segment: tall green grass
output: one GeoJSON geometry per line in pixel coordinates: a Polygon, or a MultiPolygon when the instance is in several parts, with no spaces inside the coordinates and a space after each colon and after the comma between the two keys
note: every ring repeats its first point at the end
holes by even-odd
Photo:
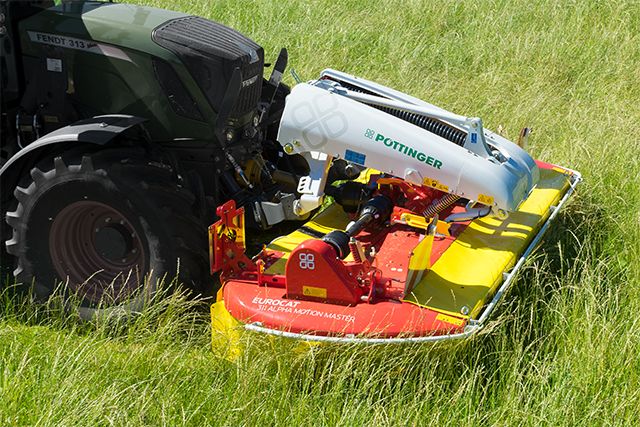
{"type": "Polygon", "coordinates": [[[0,425],[267,425],[276,424],[353,425],[522,425],[636,425],[640,400],[640,268],[640,149],[637,126],[640,115],[640,8],[637,2],[610,1],[526,2],[490,1],[380,1],[308,2],[249,0],[211,2],[151,0],[142,3],[180,10],[217,20],[244,32],[264,46],[268,58],[274,58],[282,45],[289,48],[290,63],[305,80],[315,77],[325,66],[340,69],[389,85],[459,113],[480,116],[489,129],[502,125],[513,140],[523,125],[534,127],[529,150],[538,158],[578,169],[586,178],[574,200],[559,217],[540,251],[531,259],[488,329],[468,342],[406,347],[300,347],[293,342],[248,335],[242,337],[246,350],[238,359],[230,360],[210,351],[207,314],[180,294],[156,303],[125,325],[109,323],[82,324],[58,307],[37,307],[6,291],[0,297],[0,425]]]}

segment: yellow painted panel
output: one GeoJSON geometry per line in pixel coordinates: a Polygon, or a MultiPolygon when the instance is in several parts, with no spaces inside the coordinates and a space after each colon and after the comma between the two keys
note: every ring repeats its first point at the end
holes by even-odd
{"type": "MultiPolygon", "coordinates": [[[[420,216],[407,213],[403,213],[401,216],[401,220],[406,222],[406,224],[412,227],[421,229],[426,230],[429,224],[424,216],[420,216]]],[[[443,221],[439,220],[436,225],[436,232],[446,236],[450,236],[449,228],[449,224],[443,221]]]]}
{"type": "Polygon", "coordinates": [[[242,350],[240,342],[240,336],[239,329],[240,323],[227,311],[223,300],[220,296],[217,302],[213,303],[210,308],[211,318],[211,340],[214,353],[230,361],[236,361],[241,354],[242,350]]]}
{"type": "Polygon", "coordinates": [[[511,213],[506,220],[502,221],[494,217],[487,217],[474,220],[467,228],[434,264],[414,289],[407,301],[459,316],[463,307],[467,307],[471,315],[475,316],[502,281],[502,273],[514,265],[518,257],[522,254],[540,226],[549,215],[549,206],[556,205],[569,186],[569,181],[566,175],[557,171],[542,169],[540,180],[537,186],[516,212],[511,213]]]}
{"type": "Polygon", "coordinates": [[[405,285],[404,294],[411,291],[416,285],[420,283],[425,273],[430,267],[431,254],[434,240],[434,235],[426,235],[418,245],[413,250],[409,262],[408,269],[409,269],[405,285]]]}

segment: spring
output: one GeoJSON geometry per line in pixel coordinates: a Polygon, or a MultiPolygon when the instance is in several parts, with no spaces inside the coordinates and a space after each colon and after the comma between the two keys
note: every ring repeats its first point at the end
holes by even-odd
{"type": "Polygon", "coordinates": [[[363,260],[361,255],[357,244],[354,238],[351,238],[349,245],[350,252],[355,262],[362,262],[363,260]]]}
{"type": "Polygon", "coordinates": [[[438,120],[422,115],[401,110],[394,109],[389,107],[376,107],[380,110],[420,127],[428,131],[446,139],[460,146],[464,145],[466,138],[466,133],[447,124],[438,120]]]}
{"type": "Polygon", "coordinates": [[[423,211],[423,216],[428,219],[438,214],[450,206],[458,200],[459,196],[452,194],[447,194],[436,202],[432,204],[423,211]]]}
{"type": "MultiPolygon", "coordinates": [[[[467,135],[464,131],[458,129],[439,120],[418,114],[383,106],[369,105],[379,110],[392,115],[403,120],[413,124],[450,141],[460,146],[464,145],[467,135]]],[[[378,95],[370,91],[364,90],[345,82],[339,82],[342,86],[351,91],[361,93],[378,96],[378,95]]]]}

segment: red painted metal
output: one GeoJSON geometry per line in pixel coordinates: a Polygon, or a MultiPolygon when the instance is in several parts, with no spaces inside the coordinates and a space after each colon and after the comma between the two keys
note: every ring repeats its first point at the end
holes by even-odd
{"type": "MultiPolygon", "coordinates": [[[[362,259],[346,262],[340,259],[332,246],[318,239],[305,240],[291,252],[287,261],[284,275],[266,274],[267,268],[285,254],[265,249],[252,260],[244,255],[244,229],[242,208],[237,209],[233,201],[228,202],[218,208],[219,221],[210,227],[212,271],[221,271],[225,306],[234,318],[245,323],[259,322],[265,327],[299,333],[310,333],[318,335],[361,335],[387,337],[437,335],[461,332],[467,322],[460,317],[450,316],[404,301],[409,262],[413,250],[423,237],[424,231],[393,221],[400,218],[403,213],[419,214],[436,198],[441,197],[443,193],[432,188],[412,185],[400,179],[374,177],[380,194],[385,194],[397,203],[388,226],[359,233],[356,237],[366,256],[362,259]]],[[[466,226],[462,225],[449,236],[440,236],[435,239],[431,255],[433,264],[466,226]]],[[[456,211],[455,207],[444,212],[456,211]]]]}
{"type": "Polygon", "coordinates": [[[297,246],[291,254],[287,262],[285,270],[287,297],[294,299],[303,299],[342,305],[355,305],[361,302],[361,297],[366,293],[365,284],[369,271],[368,266],[361,263],[345,263],[337,257],[336,250],[330,245],[320,240],[310,239],[297,246]]]}
{"type": "Polygon", "coordinates": [[[227,276],[231,273],[253,272],[256,271],[256,264],[245,255],[244,234],[244,208],[236,209],[236,205],[234,200],[230,200],[222,205],[217,207],[216,213],[221,219],[209,227],[210,263],[212,274],[221,272],[222,277],[227,276]]]}
{"type": "MultiPolygon", "coordinates": [[[[330,336],[350,336],[385,337],[442,335],[463,332],[467,322],[463,317],[439,312],[404,301],[409,263],[413,249],[424,237],[424,231],[403,224],[402,213],[420,215],[434,200],[442,197],[444,193],[429,187],[412,185],[400,179],[373,176],[371,182],[377,184],[379,192],[394,201],[394,209],[388,224],[375,230],[362,231],[355,237],[366,255],[363,259],[346,262],[338,258],[334,249],[328,244],[320,240],[311,239],[302,243],[292,251],[286,264],[284,275],[267,274],[268,268],[285,255],[281,252],[265,249],[252,260],[244,256],[244,241],[243,208],[237,209],[231,200],[218,208],[219,221],[210,228],[211,256],[212,271],[221,271],[224,305],[234,318],[244,323],[259,322],[263,327],[297,333],[330,336]]],[[[431,251],[431,264],[435,263],[470,223],[453,224],[449,229],[450,236],[435,235],[431,251]]],[[[442,217],[465,209],[455,205],[441,212],[442,217]]],[[[550,164],[538,162],[540,168],[553,168],[550,164]]]]}
{"type": "Polygon", "coordinates": [[[298,333],[309,333],[319,335],[344,336],[348,335],[385,337],[439,335],[460,332],[464,329],[465,322],[460,319],[457,325],[445,321],[437,312],[408,303],[395,300],[384,300],[372,304],[362,303],[352,306],[337,305],[313,301],[287,299],[282,289],[267,287],[259,287],[249,282],[231,281],[226,283],[223,293],[226,308],[234,318],[244,323],[258,322],[268,328],[298,333]]]}

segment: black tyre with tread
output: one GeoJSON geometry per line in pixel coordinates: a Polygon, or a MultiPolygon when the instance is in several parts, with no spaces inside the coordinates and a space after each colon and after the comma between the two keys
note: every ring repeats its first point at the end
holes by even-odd
{"type": "Polygon", "coordinates": [[[78,295],[81,300],[80,315],[85,318],[115,310],[139,310],[145,296],[155,291],[158,278],[168,283],[178,274],[178,281],[199,294],[212,293],[212,281],[208,272],[207,238],[205,224],[197,215],[202,211],[183,177],[169,163],[150,160],[145,150],[133,148],[111,148],[89,154],[66,153],[38,164],[14,192],[18,202],[16,210],[6,213],[6,220],[13,232],[6,244],[6,251],[16,259],[14,275],[19,284],[32,285],[37,300],[46,300],[61,282],[64,291],[78,295]]]}

